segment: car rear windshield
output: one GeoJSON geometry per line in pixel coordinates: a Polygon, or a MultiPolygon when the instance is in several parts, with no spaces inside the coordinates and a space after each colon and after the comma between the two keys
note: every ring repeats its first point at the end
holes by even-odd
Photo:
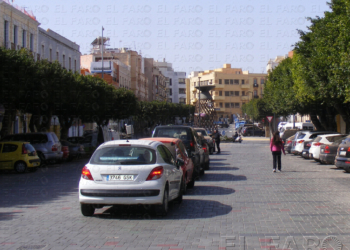
{"type": "Polygon", "coordinates": [[[304,138],[306,134],[302,133],[296,138],[299,139],[303,139],[304,138]]]}
{"type": "Polygon", "coordinates": [[[313,140],[313,142],[317,142],[321,141],[322,137],[319,136],[317,137],[313,140]]]}
{"type": "Polygon", "coordinates": [[[329,142],[334,142],[340,139],[342,139],[346,137],[344,136],[339,135],[337,136],[328,136],[327,139],[329,142]]]}
{"type": "Polygon", "coordinates": [[[183,140],[191,140],[191,135],[189,129],[183,128],[174,128],[168,127],[170,128],[164,127],[166,128],[156,128],[152,136],[153,137],[164,137],[177,138],[183,140]]]}
{"type": "Polygon", "coordinates": [[[155,164],[156,160],[156,155],[154,149],[147,148],[140,146],[115,146],[111,147],[106,147],[96,150],[91,158],[90,162],[91,164],[106,165],[136,165],[155,164]]]}
{"type": "Polygon", "coordinates": [[[35,149],[31,144],[27,143],[25,144],[24,145],[25,149],[31,153],[35,151],[35,149]]]}

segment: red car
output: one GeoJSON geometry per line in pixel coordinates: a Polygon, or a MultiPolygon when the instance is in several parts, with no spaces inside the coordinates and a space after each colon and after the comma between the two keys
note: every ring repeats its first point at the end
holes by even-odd
{"type": "Polygon", "coordinates": [[[143,138],[139,140],[145,140],[158,141],[163,143],[172,153],[175,158],[176,159],[180,158],[184,161],[184,165],[181,166],[181,167],[183,171],[184,183],[188,184],[184,187],[183,193],[186,193],[186,189],[189,188],[193,188],[195,181],[193,173],[194,171],[194,165],[191,159],[187,154],[186,148],[185,147],[181,139],[173,138],[153,137],[155,138],[143,138]]]}

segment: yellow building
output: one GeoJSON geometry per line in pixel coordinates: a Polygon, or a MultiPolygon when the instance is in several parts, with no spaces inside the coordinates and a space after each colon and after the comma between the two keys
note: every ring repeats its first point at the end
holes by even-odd
{"type": "Polygon", "coordinates": [[[6,0],[0,0],[0,46],[10,49],[17,49],[26,48],[33,52],[34,59],[37,57],[38,49],[38,27],[40,23],[36,20],[35,16],[30,13],[23,8],[23,9],[13,6],[6,0]]]}
{"type": "Polygon", "coordinates": [[[231,64],[224,64],[223,68],[222,68],[200,72],[192,72],[189,77],[189,84],[187,80],[187,90],[190,96],[190,100],[187,104],[196,104],[198,96],[198,90],[194,87],[199,85],[199,81],[201,86],[206,85],[214,85],[215,87],[211,92],[214,102],[214,106],[219,118],[230,118],[234,115],[242,116],[242,112],[241,108],[243,104],[248,102],[253,98],[262,98],[264,87],[267,75],[262,73],[261,74],[251,73],[244,71],[240,68],[231,68],[231,64]]]}

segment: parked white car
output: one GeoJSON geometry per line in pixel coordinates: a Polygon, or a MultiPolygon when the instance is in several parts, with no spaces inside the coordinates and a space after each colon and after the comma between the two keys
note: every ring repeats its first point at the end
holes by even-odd
{"type": "Polygon", "coordinates": [[[321,161],[319,160],[321,145],[329,145],[333,143],[335,141],[342,138],[347,135],[339,134],[327,134],[325,135],[318,135],[315,140],[311,142],[311,145],[309,149],[309,157],[310,159],[314,159],[316,161],[321,161]]]}
{"type": "Polygon", "coordinates": [[[181,165],[183,165],[182,159],[175,160],[172,154],[164,144],[156,141],[142,140],[114,140],[102,144],[96,149],[89,162],[82,170],[82,174],[79,184],[79,201],[81,205],[81,211],[84,216],[90,216],[94,214],[95,208],[99,208],[110,205],[126,205],[147,204],[154,205],[155,210],[159,213],[165,215],[168,210],[168,202],[172,200],[182,201],[182,191],[184,186],[181,165]]]}

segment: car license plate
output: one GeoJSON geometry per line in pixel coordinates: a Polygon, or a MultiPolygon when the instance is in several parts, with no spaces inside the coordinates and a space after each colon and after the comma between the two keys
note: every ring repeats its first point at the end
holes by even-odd
{"type": "Polygon", "coordinates": [[[134,179],[134,175],[107,175],[107,181],[133,181],[134,179]]]}
{"type": "Polygon", "coordinates": [[[345,156],[346,155],[346,151],[340,151],[340,156],[345,156]]]}

